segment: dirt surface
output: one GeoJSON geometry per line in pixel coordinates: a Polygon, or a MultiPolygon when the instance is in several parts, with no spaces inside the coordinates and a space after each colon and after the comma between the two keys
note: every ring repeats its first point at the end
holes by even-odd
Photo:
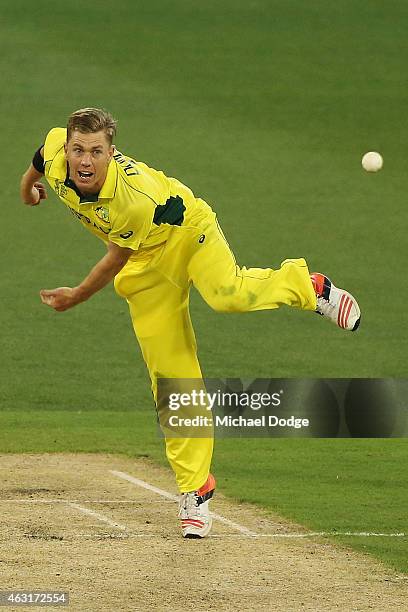
{"type": "MultiPolygon", "coordinates": [[[[203,540],[183,540],[180,536],[176,502],[121,478],[110,471],[121,471],[173,494],[177,494],[171,472],[156,466],[146,460],[134,460],[115,456],[75,454],[52,454],[48,455],[0,455],[0,507],[1,511],[0,558],[1,590],[48,590],[69,591],[70,601],[68,609],[75,611],[175,611],[193,609],[204,611],[258,610],[289,611],[307,610],[322,611],[408,610],[408,582],[407,578],[360,554],[336,547],[323,538],[309,537],[287,537],[302,532],[301,528],[247,505],[232,504],[218,492],[212,503],[212,510],[237,525],[215,520],[211,536],[203,540]]],[[[1,607],[1,609],[21,611],[24,607],[1,607]]]]}

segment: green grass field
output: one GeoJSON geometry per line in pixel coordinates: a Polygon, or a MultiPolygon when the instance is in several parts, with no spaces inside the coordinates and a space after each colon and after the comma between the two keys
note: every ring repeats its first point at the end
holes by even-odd
{"type": "MultiPolygon", "coordinates": [[[[119,120],[117,148],[183,181],[213,206],[240,265],[276,267],[286,257],[306,257],[312,270],[323,271],[358,297],[363,313],[360,331],[348,335],[310,314],[290,310],[230,315],[213,313],[193,291],[192,311],[203,369],[207,377],[407,377],[408,330],[404,322],[408,292],[405,281],[407,202],[407,44],[408,6],[402,0],[322,1],[252,0],[242,5],[231,0],[204,3],[160,0],[147,4],[125,0],[116,4],[103,0],[92,8],[74,0],[68,6],[37,0],[35,7],[24,0],[3,7],[0,43],[2,138],[2,362],[0,374],[1,427],[0,452],[103,451],[150,456],[164,463],[162,443],[157,437],[147,374],[132,332],[125,302],[106,289],[78,308],[59,315],[39,303],[39,289],[78,284],[104,252],[104,246],[82,229],[52,194],[45,205],[31,209],[19,203],[18,181],[50,127],[64,125],[68,114],[80,106],[106,106],[119,120]],[[384,155],[385,167],[377,176],[363,172],[359,161],[366,150],[378,150],[384,155]]],[[[279,512],[314,529],[362,531],[407,531],[407,440],[226,440],[217,442],[215,469],[223,492],[279,512]]],[[[407,538],[349,538],[341,541],[372,553],[399,570],[408,571],[407,538]]]]}

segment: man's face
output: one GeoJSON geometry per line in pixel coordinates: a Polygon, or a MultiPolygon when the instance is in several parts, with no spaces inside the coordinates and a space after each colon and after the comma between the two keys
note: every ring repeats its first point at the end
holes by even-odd
{"type": "Polygon", "coordinates": [[[82,193],[87,194],[98,193],[105,181],[109,164],[112,158],[114,151],[114,147],[108,143],[107,137],[104,131],[92,133],[83,133],[76,130],[71,135],[70,139],[65,145],[65,154],[69,167],[70,178],[82,193]]]}

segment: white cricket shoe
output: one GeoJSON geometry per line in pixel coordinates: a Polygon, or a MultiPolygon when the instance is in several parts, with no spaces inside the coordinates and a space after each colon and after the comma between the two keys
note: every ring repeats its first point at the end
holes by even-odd
{"type": "Polygon", "coordinates": [[[317,305],[316,312],[321,315],[325,316],[338,326],[346,330],[353,331],[357,330],[360,323],[361,317],[360,309],[357,302],[353,296],[345,290],[336,288],[333,284],[325,275],[318,273],[314,273],[310,275],[317,298],[317,305]]]}
{"type": "Polygon", "coordinates": [[[207,481],[201,488],[196,491],[181,494],[179,509],[179,516],[181,519],[182,533],[184,538],[203,538],[211,531],[212,521],[209,510],[209,501],[214,494],[216,483],[214,476],[209,474],[207,481]]]}

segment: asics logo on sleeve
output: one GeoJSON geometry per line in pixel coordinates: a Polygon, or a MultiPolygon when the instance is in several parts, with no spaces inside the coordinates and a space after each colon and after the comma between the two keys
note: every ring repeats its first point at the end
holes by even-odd
{"type": "Polygon", "coordinates": [[[133,235],[133,231],[130,231],[120,234],[120,237],[124,239],[128,239],[129,238],[133,235]]]}

